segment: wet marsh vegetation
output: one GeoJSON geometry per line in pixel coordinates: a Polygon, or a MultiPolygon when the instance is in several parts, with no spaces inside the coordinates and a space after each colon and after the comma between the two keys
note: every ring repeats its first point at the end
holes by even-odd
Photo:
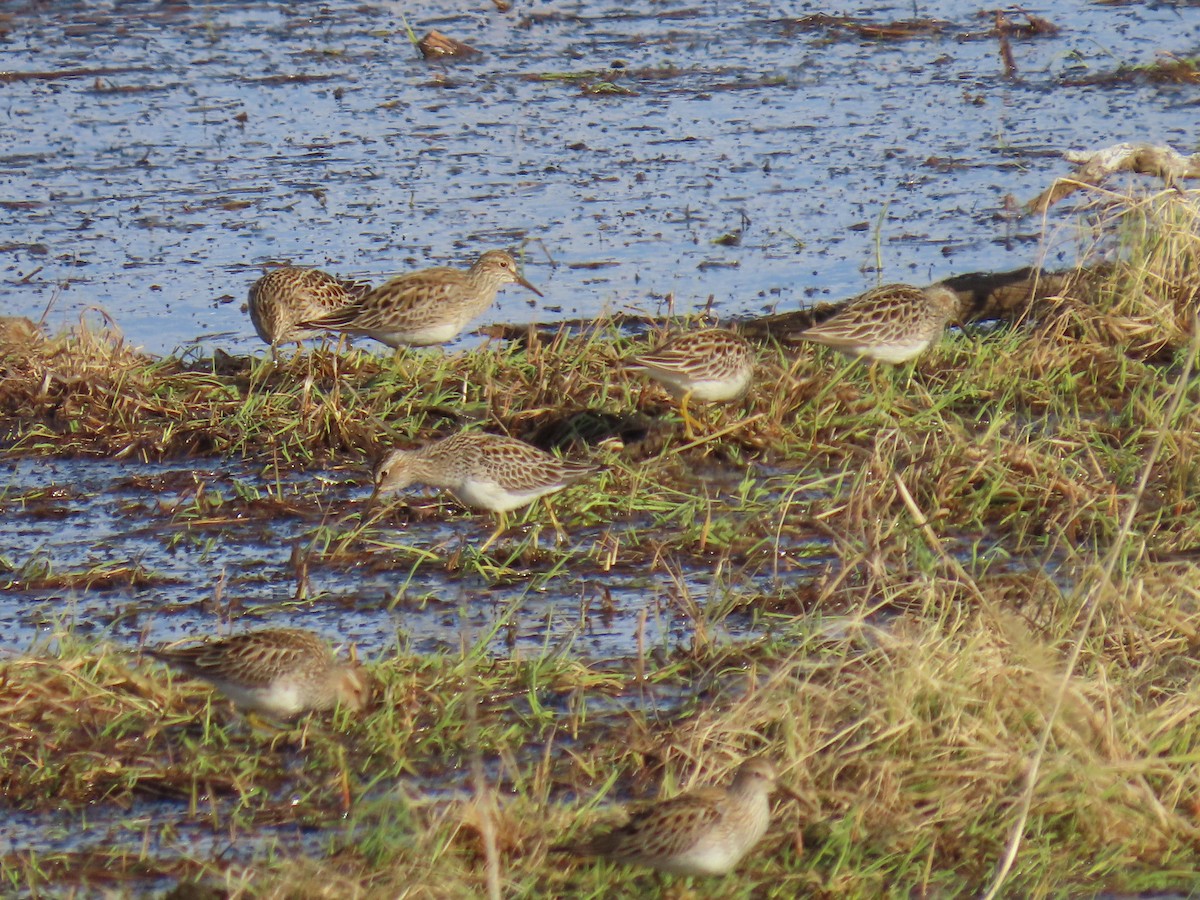
{"type": "Polygon", "coordinates": [[[874,371],[819,348],[760,343],[755,386],[742,402],[695,409],[704,427],[689,441],[666,394],[618,365],[685,321],[634,332],[611,321],[452,353],[325,347],[253,357],[157,358],[133,351],[103,322],[48,339],[15,332],[0,344],[3,450],[17,474],[0,498],[17,547],[0,552],[0,608],[30,647],[0,661],[0,790],[13,817],[49,817],[79,839],[3,852],[0,874],[7,889],[38,895],[76,884],[138,892],[198,881],[219,896],[478,896],[496,879],[511,896],[604,896],[666,891],[670,881],[615,865],[548,856],[550,845],[617,818],[612,805],[720,780],[748,754],[767,752],[800,799],[778,800],[770,833],[733,876],[691,884],[698,896],[877,896],[887,891],[937,896],[983,892],[1015,849],[1002,889],[1010,895],[1191,890],[1200,861],[1197,759],[1200,523],[1199,195],[1174,190],[1139,199],[1094,191],[1084,265],[1107,261],[1105,279],[1082,278],[1021,323],[967,324],[909,367],[874,371]],[[380,691],[365,715],[312,716],[271,734],[252,727],[202,685],[173,675],[138,652],[142,642],[262,623],[302,625],[357,642],[380,691]],[[518,515],[497,543],[480,553],[493,521],[418,490],[369,508],[369,463],[387,447],[421,442],[479,422],[607,469],[518,515]],[[56,544],[74,530],[91,534],[95,544],[56,544]],[[82,517],[107,502],[113,523],[82,517]]]}

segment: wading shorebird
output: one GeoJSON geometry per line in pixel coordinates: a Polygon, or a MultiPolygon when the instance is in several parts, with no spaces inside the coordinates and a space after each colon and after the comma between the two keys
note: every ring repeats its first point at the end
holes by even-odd
{"type": "Polygon", "coordinates": [[[498,292],[505,285],[515,283],[542,297],[542,293],[518,273],[516,262],[506,251],[492,250],[483,253],[467,271],[446,267],[430,268],[397,277],[373,289],[355,302],[328,314],[313,318],[303,323],[306,328],[326,329],[368,336],[394,348],[440,344],[453,340],[469,322],[481,314],[493,303],[498,292]]]}
{"type": "Polygon", "coordinates": [[[898,365],[915,358],[940,338],[948,322],[959,315],[960,303],[957,293],[942,285],[920,288],[903,284],[889,284],[872,289],[846,302],[829,318],[797,334],[794,338],[823,344],[847,354],[898,365]]]}
{"type": "Polygon", "coordinates": [[[694,419],[688,413],[689,400],[694,399],[704,402],[725,402],[742,396],[750,386],[753,376],[754,353],[747,341],[727,329],[710,328],[677,336],[652,351],[633,357],[624,367],[631,371],[643,371],[666,388],[674,396],[680,399],[680,411],[689,439],[693,434],[694,419]]]}
{"type": "Polygon", "coordinates": [[[310,631],[299,629],[263,629],[181,647],[163,647],[146,650],[149,655],[178,669],[187,675],[207,681],[244,711],[284,719],[310,711],[325,711],[339,704],[358,712],[371,700],[371,682],[363,666],[356,661],[345,662],[334,657],[325,641],[310,631]]]}
{"type": "Polygon", "coordinates": [[[728,787],[700,788],[652,805],[637,814],[625,825],[590,838],[580,843],[556,846],[552,850],[584,856],[597,856],[678,875],[718,876],[731,872],[765,834],[770,822],[770,794],[777,789],[793,793],[779,784],[776,768],[764,758],[754,758],[742,763],[728,787]]]}
{"type": "Polygon", "coordinates": [[[500,515],[500,525],[478,552],[486,550],[505,529],[505,513],[529,504],[542,497],[561,490],[570,484],[600,470],[599,466],[560,459],[514,438],[479,432],[462,432],[413,450],[392,450],[375,466],[372,502],[383,494],[401,490],[417,483],[448,490],[465,506],[493,511],[500,515]]]}
{"type": "Polygon", "coordinates": [[[259,337],[275,349],[279,344],[293,341],[297,342],[323,335],[324,329],[307,327],[301,323],[330,313],[365,296],[372,289],[369,283],[337,278],[317,269],[286,266],[267,272],[250,287],[248,299],[249,316],[259,337]]]}

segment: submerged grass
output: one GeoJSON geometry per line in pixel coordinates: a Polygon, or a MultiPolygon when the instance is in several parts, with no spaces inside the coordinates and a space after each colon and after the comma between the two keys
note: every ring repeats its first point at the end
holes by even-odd
{"type": "MultiPolygon", "coordinates": [[[[420,656],[403,648],[371,662],[382,700],[363,716],[309,719],[274,737],[249,730],[203,690],[125,652],[62,632],[55,643],[0,662],[0,790],[11,810],[131,818],[149,802],[179,804],[183,821],[220,831],[239,854],[167,854],[177,822],[149,828],[130,846],[0,856],[0,878],[17,891],[125,879],[199,880],[233,896],[462,897],[486,894],[490,874],[505,895],[603,897],[663,894],[672,881],[603,863],[577,863],[547,854],[551,845],[614,818],[611,804],[723,778],[747,753],[770,753],[801,800],[780,802],[770,834],[733,877],[693,883],[699,896],[979,895],[995,881],[1011,896],[1194,890],[1200,865],[1199,750],[1200,387],[1192,363],[1200,282],[1200,199],[1195,192],[1120,201],[1096,191],[1092,252],[1117,262],[1098,292],[1064,294],[1021,326],[952,334],[913,368],[881,373],[877,392],[866,370],[821,351],[762,347],[755,391],[739,404],[705,411],[709,429],[687,442],[662,395],[618,370],[618,361],[655,336],[631,337],[613,324],[454,355],[412,351],[393,359],[323,350],[286,359],[150,360],[97,330],[0,351],[0,402],[9,454],[97,454],[145,460],[196,454],[245,456],[261,465],[261,483],[177,485],[180,499],[145,513],[165,533],[208,535],[229,521],[290,515],[313,522],[302,565],[444,571],[540,587],[567,573],[711,571],[711,592],[698,596],[680,574],[668,603],[689,625],[686,641],[661,640],[627,659],[594,660],[570,643],[502,656],[494,648],[509,615],[497,615],[494,633],[463,636],[459,651],[420,656]],[[491,526],[446,506],[403,501],[370,513],[350,494],[378,450],[478,422],[604,461],[609,471],[551,499],[563,540],[545,507],[533,507],[487,555],[472,550],[491,526]],[[284,825],[321,834],[318,847],[263,854],[263,832],[284,825]],[[468,539],[437,537],[446,521],[468,539]]],[[[86,586],[88,573],[57,572],[52,560],[4,555],[0,572],[12,590],[37,577],[86,586]]],[[[41,509],[43,494],[4,492],[0,512],[41,509]]],[[[132,564],[95,572],[98,582],[154,576],[132,564]]],[[[399,588],[391,604],[417,603],[399,588]]]]}

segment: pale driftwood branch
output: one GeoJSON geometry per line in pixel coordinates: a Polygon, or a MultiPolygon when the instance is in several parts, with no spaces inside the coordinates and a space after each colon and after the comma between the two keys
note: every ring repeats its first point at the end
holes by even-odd
{"type": "Polygon", "coordinates": [[[1029,213],[1042,213],[1052,205],[1075,191],[1085,187],[1099,185],[1104,178],[1121,171],[1125,171],[1162,178],[1169,188],[1182,179],[1200,177],[1200,153],[1185,157],[1170,147],[1145,143],[1120,143],[1095,151],[1065,151],[1063,157],[1078,167],[1069,178],[1057,179],[1048,189],[1025,205],[1029,213]]]}

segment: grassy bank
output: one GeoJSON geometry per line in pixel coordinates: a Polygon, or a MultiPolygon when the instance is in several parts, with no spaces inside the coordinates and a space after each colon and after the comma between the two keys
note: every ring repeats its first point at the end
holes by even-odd
{"type": "MultiPolygon", "coordinates": [[[[261,468],[258,481],[153,512],[160,525],[180,532],[283,511],[312,518],[307,567],[431,569],[544,588],[568,570],[601,586],[610,571],[705,569],[722,588],[706,599],[681,590],[670,601],[690,622],[689,638],[627,659],[593,660],[569,645],[498,659],[482,635],[466,635],[458,652],[419,656],[404,649],[372,663],[383,698],[364,718],[315,719],[282,736],[249,731],[203,691],[124,650],[71,636],[0,664],[0,766],[8,805],[32,812],[130,809],[127,833],[145,837],[104,851],[8,854],[0,863],[4,884],[36,891],[58,882],[195,879],[244,896],[476,896],[486,893],[489,870],[511,896],[639,896],[672,884],[633,870],[548,856],[549,845],[613,817],[609,805],[722,778],[746,753],[769,752],[801,799],[780,801],[772,831],[734,877],[692,885],[699,896],[954,896],[985,891],[1011,849],[1002,889],[1008,896],[1193,889],[1200,866],[1197,758],[1200,522],[1200,393],[1194,324],[1200,290],[1200,199],[1195,192],[1097,207],[1088,257],[1119,261],[1103,285],[1044,306],[1037,320],[953,333],[909,371],[870,373],[822,350],[761,347],[757,385],[743,402],[705,411],[707,431],[688,441],[665,397],[616,365],[655,336],[627,334],[610,325],[453,354],[410,352],[395,358],[328,348],[284,359],[148,360],[104,330],[0,342],[0,426],[7,455],[99,455],[124,459],[243,456],[261,468]],[[561,541],[545,507],[535,507],[488,553],[431,536],[430,524],[483,540],[490,521],[404,500],[379,513],[345,501],[330,481],[365,482],[368,461],[386,446],[426,439],[475,421],[606,464],[608,471],[553,500],[561,541]],[[295,822],[319,832],[321,849],[307,857],[156,856],[144,803],[172,802],[184,821],[247,838],[295,822]]],[[[8,558],[0,572],[12,591],[31,581],[30,560],[8,558]]],[[[14,513],[38,499],[5,490],[0,510],[14,513]]]]}

